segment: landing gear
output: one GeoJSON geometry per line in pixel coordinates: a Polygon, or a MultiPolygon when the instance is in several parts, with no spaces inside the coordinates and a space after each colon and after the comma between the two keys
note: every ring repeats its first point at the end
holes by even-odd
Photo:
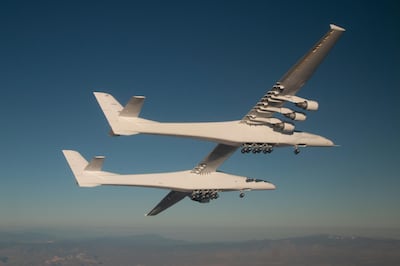
{"type": "Polygon", "coordinates": [[[294,153],[296,155],[300,153],[300,150],[298,146],[295,146],[294,153]]]}
{"type": "Polygon", "coordinates": [[[264,149],[263,152],[265,154],[270,153],[274,150],[271,148],[267,148],[269,149],[264,149]]]}
{"type": "Polygon", "coordinates": [[[194,190],[190,196],[190,198],[194,201],[196,201],[202,203],[207,203],[211,200],[217,199],[219,197],[218,192],[217,190],[194,190]]]}
{"type": "Polygon", "coordinates": [[[243,148],[241,150],[242,153],[248,153],[252,150],[252,146],[254,145],[250,144],[247,143],[242,145],[243,148]]]}
{"type": "Polygon", "coordinates": [[[245,195],[244,191],[243,193],[242,191],[239,196],[241,198],[243,198],[245,195]]]}
{"type": "Polygon", "coordinates": [[[262,150],[264,154],[270,153],[274,150],[273,149],[272,145],[267,144],[263,144],[262,149],[262,150]]]}
{"type": "Polygon", "coordinates": [[[273,147],[271,144],[265,143],[246,143],[242,145],[241,153],[242,151],[243,155],[245,153],[249,153],[251,152],[255,154],[260,153],[262,153],[261,152],[265,154],[270,153],[273,151],[273,147]]]}

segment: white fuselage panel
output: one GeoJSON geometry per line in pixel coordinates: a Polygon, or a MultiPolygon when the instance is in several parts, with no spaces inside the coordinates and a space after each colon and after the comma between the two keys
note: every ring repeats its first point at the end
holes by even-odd
{"type": "Polygon", "coordinates": [[[249,125],[239,121],[217,122],[183,123],[161,123],[139,118],[129,118],[119,117],[119,124],[121,131],[114,132],[120,135],[130,135],[139,133],[183,137],[196,138],[231,145],[239,146],[244,143],[269,143],[278,146],[282,146],[303,144],[309,146],[334,146],[333,142],[325,137],[309,133],[296,131],[288,134],[276,131],[271,127],[264,125],[249,125]]]}

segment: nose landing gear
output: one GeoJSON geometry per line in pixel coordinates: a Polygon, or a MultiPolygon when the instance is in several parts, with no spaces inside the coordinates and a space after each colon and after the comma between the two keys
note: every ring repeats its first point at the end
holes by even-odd
{"type": "Polygon", "coordinates": [[[306,144],[298,144],[294,146],[294,154],[296,154],[296,155],[300,153],[300,147],[306,147],[306,144]]]}

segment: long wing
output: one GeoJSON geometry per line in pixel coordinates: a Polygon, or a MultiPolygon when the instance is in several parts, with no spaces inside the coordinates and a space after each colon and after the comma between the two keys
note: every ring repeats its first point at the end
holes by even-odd
{"type": "Polygon", "coordinates": [[[191,193],[175,191],[170,191],[158,204],[158,205],[153,208],[146,216],[154,216],[170,207],[176,203],[180,201],[188,195],[191,193]]]}
{"type": "Polygon", "coordinates": [[[305,109],[310,110],[315,110],[319,107],[315,101],[314,108],[309,109],[300,105],[305,99],[294,96],[312,75],[345,30],[342,28],[335,25],[331,24],[330,29],[312,48],[308,53],[304,56],[273,86],[271,90],[267,92],[242,120],[242,122],[249,124],[276,124],[282,122],[278,119],[272,117],[277,113],[284,115],[294,120],[305,120],[305,115],[301,113],[297,113],[288,108],[281,108],[287,101],[292,102],[305,109]]]}

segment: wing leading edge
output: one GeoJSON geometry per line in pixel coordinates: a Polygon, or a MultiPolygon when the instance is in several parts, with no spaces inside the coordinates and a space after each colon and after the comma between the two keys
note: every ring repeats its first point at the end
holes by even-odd
{"type": "Polygon", "coordinates": [[[306,101],[304,99],[294,96],[309,79],[333,47],[345,30],[342,28],[335,25],[331,24],[330,29],[295,65],[291,67],[287,73],[267,92],[242,120],[242,122],[249,124],[271,124],[269,125],[280,124],[284,122],[279,119],[273,118],[274,114],[278,113],[290,118],[293,120],[305,120],[305,116],[303,113],[295,112],[288,108],[282,108],[285,102],[289,101],[306,110],[318,110],[318,103],[314,101],[308,101],[312,106],[301,105],[306,101]]]}
{"type": "Polygon", "coordinates": [[[287,95],[295,95],[300,88],[305,84],[315,71],[320,64],[328,54],[340,37],[345,30],[335,25],[331,24],[330,29],[308,52],[305,56],[304,56],[278,81],[284,88],[283,93],[287,95]]]}

